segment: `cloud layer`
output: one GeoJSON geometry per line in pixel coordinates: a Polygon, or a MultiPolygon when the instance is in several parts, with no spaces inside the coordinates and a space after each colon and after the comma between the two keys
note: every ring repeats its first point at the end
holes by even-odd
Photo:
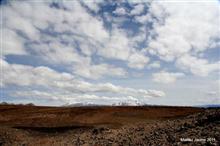
{"type": "Polygon", "coordinates": [[[200,53],[213,48],[212,46],[215,46],[216,42],[219,42],[220,37],[219,36],[220,32],[219,23],[219,1],[206,1],[192,2],[188,1],[184,2],[174,2],[170,3],[167,1],[159,2],[153,1],[150,8],[150,13],[147,14],[148,18],[152,19],[153,27],[151,38],[150,38],[148,50],[151,54],[159,56],[162,60],[169,61],[177,60],[177,67],[185,70],[197,75],[207,76],[211,72],[215,71],[219,71],[219,66],[218,62],[211,63],[206,59],[198,57],[200,53]],[[153,19],[152,17],[156,17],[157,19],[153,19]]]}
{"type": "Polygon", "coordinates": [[[220,66],[219,55],[215,55],[219,48],[220,32],[219,21],[220,17],[219,12],[220,6],[219,1],[215,0],[208,1],[204,0],[191,2],[187,1],[176,2],[172,1],[124,2],[94,1],[88,2],[75,0],[58,2],[52,1],[39,1],[8,1],[0,7],[3,16],[0,30],[2,34],[0,61],[1,61],[1,92],[5,89],[9,92],[7,96],[16,97],[31,97],[73,102],[86,101],[102,102],[119,101],[128,99],[135,103],[138,100],[144,102],[152,97],[159,97],[166,96],[165,92],[158,85],[157,90],[149,90],[145,88],[147,83],[166,84],[170,83],[175,84],[178,79],[184,80],[190,77],[205,79],[209,79],[211,74],[215,76],[219,74],[220,66]],[[132,81],[139,77],[147,82],[144,84],[139,84],[142,89],[134,88],[136,85],[124,84],[124,80],[132,81]]]}
{"type": "Polygon", "coordinates": [[[180,78],[184,76],[184,74],[182,73],[170,73],[165,71],[161,71],[157,73],[154,73],[152,77],[153,77],[153,81],[160,83],[174,83],[178,77],[179,78],[180,78]]]}
{"type": "Polygon", "coordinates": [[[44,97],[58,100],[77,99],[77,97],[81,97],[77,100],[85,100],[84,97],[87,98],[94,99],[94,101],[98,99],[100,100],[111,99],[111,97],[101,98],[104,96],[98,96],[94,94],[98,93],[102,93],[114,95],[119,96],[116,98],[120,99],[121,96],[131,97],[137,100],[139,99],[144,100],[153,97],[161,97],[165,95],[165,93],[161,91],[153,90],[149,90],[135,89],[118,86],[114,85],[110,83],[103,83],[93,84],[76,78],[72,75],[68,73],[60,73],[47,67],[42,66],[36,67],[29,66],[25,65],[13,64],[8,64],[5,60],[1,60],[3,72],[2,78],[4,79],[2,86],[3,87],[10,85],[20,86],[32,88],[39,86],[41,90],[25,91],[20,91],[10,94],[13,95],[25,97],[27,96],[34,97],[36,96],[44,98],[44,97]],[[54,93],[49,93],[52,91],[54,93]]]}

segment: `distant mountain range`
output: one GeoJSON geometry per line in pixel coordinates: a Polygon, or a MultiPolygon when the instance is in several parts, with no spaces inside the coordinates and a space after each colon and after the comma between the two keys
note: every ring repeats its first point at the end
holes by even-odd
{"type": "MultiPolygon", "coordinates": [[[[117,102],[119,103],[114,103],[110,105],[108,104],[102,104],[86,103],[78,103],[70,104],[68,103],[61,106],[68,107],[75,107],[90,106],[173,106],[171,105],[157,105],[143,104],[136,102],[117,102]]],[[[209,108],[220,108],[220,104],[208,104],[206,105],[202,105],[190,106],[193,107],[209,108]]]]}
{"type": "Polygon", "coordinates": [[[199,105],[195,107],[197,107],[210,108],[220,108],[220,104],[208,104],[206,105],[199,105]]]}
{"type": "Polygon", "coordinates": [[[101,104],[87,103],[79,103],[69,104],[69,103],[62,105],[65,107],[74,107],[89,106],[139,106],[143,105],[137,102],[117,102],[119,103],[114,103],[110,105],[106,104],[101,104]]]}
{"type": "Polygon", "coordinates": [[[72,104],[68,103],[61,106],[66,107],[76,107],[89,106],[105,106],[103,105],[96,104],[90,103],[74,103],[72,104]]]}
{"type": "MultiPolygon", "coordinates": [[[[84,102],[79,102],[77,103],[67,103],[63,105],[60,106],[63,107],[77,107],[94,106],[173,106],[171,105],[158,105],[146,104],[142,104],[138,102],[121,102],[115,103],[108,105],[110,104],[96,104],[87,102],[83,103],[84,102]]],[[[192,107],[209,108],[220,108],[220,104],[208,104],[206,105],[200,105],[190,106],[192,107]]],[[[32,106],[36,106],[32,103],[22,104],[18,104],[5,102],[0,102],[0,105],[19,105],[32,106]]]]}

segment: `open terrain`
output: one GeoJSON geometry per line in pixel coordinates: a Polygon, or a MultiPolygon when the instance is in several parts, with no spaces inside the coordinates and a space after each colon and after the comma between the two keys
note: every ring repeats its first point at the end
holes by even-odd
{"type": "Polygon", "coordinates": [[[0,105],[0,145],[9,146],[39,146],[37,145],[44,146],[85,145],[97,146],[110,145],[163,145],[219,145],[220,135],[220,108],[209,109],[186,107],[147,106],[130,106],[114,107],[108,106],[78,107],[43,107],[35,106],[13,105],[0,105]]]}

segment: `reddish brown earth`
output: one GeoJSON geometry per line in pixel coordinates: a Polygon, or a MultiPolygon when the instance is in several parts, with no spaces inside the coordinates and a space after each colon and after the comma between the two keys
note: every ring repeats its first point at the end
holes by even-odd
{"type": "Polygon", "coordinates": [[[159,107],[152,106],[140,107],[109,107],[105,106],[99,107],[45,107],[33,106],[11,105],[0,105],[0,145],[9,146],[44,146],[57,146],[82,145],[87,146],[124,145],[147,145],[156,145],[154,146],[164,145],[219,145],[220,135],[220,109],[209,109],[185,107],[159,107]]]}

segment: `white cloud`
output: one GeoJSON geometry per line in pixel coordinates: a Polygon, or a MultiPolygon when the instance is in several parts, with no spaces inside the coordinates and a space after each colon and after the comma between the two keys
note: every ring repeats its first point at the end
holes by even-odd
{"type": "Polygon", "coordinates": [[[152,77],[153,77],[153,81],[156,82],[160,83],[164,83],[168,84],[169,83],[174,83],[178,77],[179,78],[180,78],[184,76],[184,74],[182,73],[174,72],[176,73],[171,72],[161,71],[157,73],[154,73],[152,77]]]}
{"type": "Polygon", "coordinates": [[[125,60],[124,61],[128,59],[128,57],[131,53],[132,44],[129,43],[129,39],[126,35],[125,31],[121,29],[115,28],[111,33],[111,37],[110,37],[108,42],[106,42],[105,46],[101,48],[98,49],[98,54],[107,58],[117,59],[121,60],[125,60]]]}
{"type": "MultiPolygon", "coordinates": [[[[57,100],[63,99],[68,101],[70,96],[75,96],[86,100],[91,99],[101,100],[103,97],[110,102],[110,96],[116,100],[130,98],[147,98],[164,96],[165,94],[160,91],[136,89],[114,85],[110,83],[99,83],[99,81],[105,81],[114,77],[118,78],[131,77],[134,68],[140,70],[137,74],[141,74],[144,69],[162,68],[166,63],[161,64],[156,59],[166,61],[175,66],[168,66],[173,70],[177,68],[185,72],[190,72],[195,75],[202,76],[207,76],[213,72],[219,71],[219,61],[215,61],[206,53],[219,46],[218,40],[220,31],[219,26],[219,2],[215,1],[181,2],[156,1],[140,3],[129,3],[133,9],[129,12],[129,8],[123,7],[118,3],[119,7],[114,11],[115,15],[108,11],[104,13],[104,19],[97,13],[100,9],[99,1],[94,2],[74,1],[69,1],[55,2],[59,7],[54,7],[50,0],[45,2],[21,1],[10,1],[5,5],[1,5],[0,8],[3,12],[3,18],[1,31],[3,32],[2,51],[0,58],[16,63],[18,55],[26,55],[24,61],[28,57],[37,56],[40,60],[42,66],[34,67],[35,63],[30,66],[18,64],[10,64],[2,60],[4,76],[2,74],[4,81],[0,86],[10,89],[13,86],[24,88],[31,88],[34,92],[21,90],[18,87],[20,97],[23,91],[24,96],[33,96],[37,97],[44,96],[50,98],[57,95],[57,100]],[[138,31],[128,28],[123,27],[124,22],[132,20],[138,22],[138,31]],[[62,73],[45,66],[50,66],[56,69],[68,71],[70,73],[62,73]],[[144,5],[149,5],[149,12],[144,15],[144,5]],[[104,20],[111,24],[109,28],[104,24],[104,20]],[[15,59],[10,59],[8,55],[14,55],[15,59]],[[84,81],[88,79],[96,79],[91,82],[84,81]],[[148,64],[149,60],[155,60],[155,62],[148,64]],[[55,91],[51,94],[49,90],[55,91]],[[146,49],[144,45],[148,45],[146,49]],[[153,24],[151,29],[150,24],[153,24]],[[39,85],[42,90],[39,90],[39,85]]],[[[153,81],[163,83],[173,83],[179,78],[184,77],[183,73],[162,71],[153,75],[153,81]]]]}
{"type": "MultiPolygon", "coordinates": [[[[94,63],[92,57],[95,54],[108,59],[115,59],[123,61],[130,67],[142,69],[148,61],[148,59],[144,54],[137,51],[136,47],[140,39],[136,40],[129,36],[125,30],[121,29],[118,22],[111,22],[115,24],[110,31],[105,28],[103,20],[99,17],[91,14],[77,1],[60,2],[56,4],[61,8],[54,8],[49,5],[51,5],[50,1],[37,3],[33,2],[21,2],[13,1],[1,8],[4,10],[3,19],[3,29],[8,31],[4,36],[3,55],[7,55],[14,54],[18,55],[23,54],[32,55],[36,55],[41,58],[46,62],[52,64],[61,65],[65,68],[71,68],[75,69],[73,72],[84,77],[96,79],[110,74],[105,68],[110,67],[111,76],[120,76],[125,75],[125,71],[119,67],[106,65],[108,63],[94,63]],[[141,58],[137,60],[130,59],[133,54],[138,54],[141,58]],[[82,62],[88,62],[86,67],[80,67],[82,62]],[[17,20],[18,21],[23,23],[16,24],[17,20]],[[83,68],[83,71],[79,70],[83,68]],[[98,72],[95,72],[96,68],[98,72]]],[[[96,11],[98,10],[98,3],[92,2],[82,2],[90,8],[96,11]]],[[[142,41],[145,37],[141,37],[142,41]]]]}
{"type": "Polygon", "coordinates": [[[135,16],[135,21],[141,23],[141,24],[145,24],[152,19],[151,18],[147,13],[147,15],[135,16]]]}
{"type": "Polygon", "coordinates": [[[9,29],[2,29],[1,27],[0,32],[2,32],[2,35],[6,36],[2,38],[2,41],[0,41],[0,46],[4,48],[1,48],[2,52],[1,56],[4,56],[9,54],[18,55],[22,55],[27,54],[27,53],[24,46],[24,39],[19,37],[18,36],[15,32],[9,29]]]}
{"type": "MultiPolygon", "coordinates": [[[[167,54],[161,50],[158,50],[157,54],[158,53],[163,57],[169,57],[169,55],[175,57],[176,54],[179,53],[181,54],[187,52],[193,48],[198,51],[200,51],[208,48],[212,38],[218,37],[219,30],[218,25],[218,20],[219,14],[218,12],[219,8],[217,2],[212,4],[202,3],[199,2],[194,4],[190,3],[180,3],[182,4],[176,3],[169,4],[165,2],[160,3],[156,2],[151,6],[157,5],[161,6],[165,9],[165,13],[160,13],[158,17],[167,13],[169,16],[165,20],[165,25],[159,25],[155,24],[155,32],[160,36],[156,40],[152,42],[152,48],[155,48],[167,50],[175,54],[167,54]],[[206,10],[205,16],[200,14],[206,10]],[[159,44],[160,46],[153,46],[154,43],[159,44]],[[177,41],[179,43],[173,43],[177,41]],[[177,44],[177,46],[174,45],[177,44]]],[[[159,14],[154,14],[157,16],[159,14]]]]}
{"type": "Polygon", "coordinates": [[[91,10],[95,12],[98,12],[100,10],[99,3],[103,2],[101,1],[103,0],[93,0],[85,1],[81,0],[81,2],[85,5],[91,10]]]}
{"type": "Polygon", "coordinates": [[[62,64],[66,65],[79,62],[82,61],[90,59],[79,55],[75,49],[71,46],[65,45],[61,43],[57,40],[56,39],[50,42],[51,43],[47,43],[35,44],[31,45],[32,51],[33,52],[37,55],[41,57],[46,61],[52,64],[62,64]]]}
{"type": "MultiPolygon", "coordinates": [[[[91,15],[80,5],[78,1],[62,2],[58,4],[67,9],[67,10],[62,9],[58,9],[50,7],[50,3],[42,2],[38,3],[32,2],[19,2],[13,1],[8,5],[1,7],[3,10],[3,28],[10,34],[5,33],[4,37],[4,41],[12,47],[13,45],[8,43],[12,41],[18,44],[18,49],[13,50],[19,50],[19,48],[24,47],[24,44],[28,44],[30,45],[24,49],[28,52],[34,52],[41,57],[49,61],[50,60],[55,63],[71,63],[73,58],[77,58],[81,59],[77,53],[76,48],[76,44],[73,42],[76,41],[80,44],[87,44],[92,46],[91,42],[104,42],[109,36],[108,32],[103,28],[103,22],[99,20],[91,15]],[[39,33],[39,29],[41,29],[42,33],[39,33]],[[57,58],[56,62],[53,58],[57,58]],[[64,50],[60,49],[64,47],[64,50]],[[55,34],[59,33],[59,35],[55,34]]],[[[6,54],[13,54],[14,52],[10,51],[10,52],[6,54]]],[[[4,50],[8,50],[6,47],[4,50]]]]}
{"type": "Polygon", "coordinates": [[[153,62],[146,67],[149,69],[158,68],[162,67],[161,66],[159,61],[154,61],[156,62],[153,62]]]}
{"type": "Polygon", "coordinates": [[[68,73],[62,72],[64,73],[60,73],[47,67],[42,66],[38,67],[27,66],[27,65],[10,64],[3,60],[1,60],[3,75],[2,74],[3,82],[3,86],[14,85],[19,86],[34,87],[39,86],[46,90],[51,89],[53,89],[53,92],[59,91],[61,93],[70,92],[71,94],[75,94],[79,93],[83,94],[96,93],[108,93],[115,94],[116,96],[120,95],[131,96],[138,98],[142,98],[159,97],[163,96],[166,94],[164,92],[155,90],[150,90],[136,89],[118,86],[114,85],[110,83],[101,83],[95,84],[84,81],[76,78],[72,75],[68,73]]]}
{"type": "Polygon", "coordinates": [[[31,97],[37,99],[45,99],[54,100],[62,102],[62,104],[66,103],[69,104],[80,103],[87,104],[85,103],[100,104],[110,105],[112,104],[124,102],[122,103],[128,103],[131,105],[136,105],[139,100],[140,99],[131,96],[111,97],[103,96],[99,96],[92,94],[81,94],[65,93],[53,92],[34,90],[31,91],[29,90],[25,91],[20,91],[12,92],[10,95],[14,97],[22,97],[29,98],[31,97]]]}
{"type": "Polygon", "coordinates": [[[151,21],[153,22],[153,29],[149,38],[149,45],[147,49],[150,54],[158,56],[163,60],[168,61],[173,61],[178,60],[177,67],[184,68],[188,68],[193,74],[200,75],[204,76],[211,72],[216,70],[218,62],[214,63],[210,63],[204,59],[197,59],[200,53],[212,48],[213,44],[216,44],[216,40],[220,39],[219,35],[220,31],[219,24],[219,2],[216,0],[211,1],[204,1],[192,2],[188,1],[184,2],[174,2],[170,3],[167,1],[153,1],[150,6],[149,12],[146,17],[151,15],[152,17],[151,21]],[[196,57],[188,57],[192,61],[196,63],[189,62],[191,61],[186,61],[186,56],[191,56],[193,55],[196,57]]]}
{"type": "Polygon", "coordinates": [[[98,79],[102,77],[104,75],[108,76],[123,77],[123,78],[126,77],[127,73],[123,68],[115,67],[115,66],[102,63],[100,64],[90,64],[87,62],[81,62],[83,63],[76,64],[74,67],[74,73],[83,77],[94,79],[98,79]]]}
{"type": "Polygon", "coordinates": [[[141,4],[145,4],[146,5],[150,4],[153,0],[127,0],[127,1],[131,6],[135,6],[141,4]]]}
{"type": "Polygon", "coordinates": [[[127,13],[125,8],[123,7],[117,7],[113,13],[119,15],[126,15],[127,13]]]}
{"type": "Polygon", "coordinates": [[[139,45],[137,44],[142,43],[146,41],[148,33],[145,27],[143,26],[139,28],[139,33],[133,36],[131,36],[133,37],[129,40],[134,43],[134,46],[139,45]]]}
{"type": "Polygon", "coordinates": [[[41,66],[36,68],[31,66],[16,64],[10,64],[3,60],[0,60],[1,61],[2,69],[2,74],[3,84],[4,86],[9,85],[26,86],[30,86],[34,85],[38,86],[46,86],[44,87],[51,86],[57,86],[57,84],[62,83],[68,82],[69,80],[73,80],[74,77],[71,75],[67,73],[59,73],[47,67],[41,66]]]}
{"type": "Polygon", "coordinates": [[[134,7],[130,12],[131,15],[141,15],[139,14],[143,13],[145,6],[144,8],[144,3],[141,3],[134,6],[134,7]]]}
{"type": "MultiPolygon", "coordinates": [[[[3,27],[7,27],[7,28],[16,32],[19,31],[23,33],[24,37],[28,38],[26,39],[30,39],[34,41],[35,41],[39,40],[40,36],[40,32],[39,31],[32,23],[31,19],[24,17],[23,17],[21,13],[18,12],[16,8],[14,10],[14,6],[15,8],[17,6],[13,4],[12,7],[3,6],[2,8],[3,14],[3,27]],[[10,17],[7,17],[8,16],[10,17]]],[[[24,7],[24,10],[26,10],[26,7],[24,7]]],[[[20,3],[19,6],[21,6],[20,3]]],[[[25,3],[24,5],[26,5],[25,3]]]]}
{"type": "Polygon", "coordinates": [[[136,54],[133,54],[129,56],[129,58],[128,62],[129,60],[128,65],[129,67],[139,69],[143,69],[146,64],[148,63],[149,59],[148,57],[144,56],[145,55],[138,53],[134,53],[136,54]]]}
{"type": "Polygon", "coordinates": [[[209,62],[205,59],[202,59],[194,57],[194,56],[185,55],[177,59],[176,65],[177,67],[186,71],[189,71],[195,75],[200,76],[207,76],[210,72],[219,71],[220,69],[220,62],[212,63],[207,63],[209,62]]]}

